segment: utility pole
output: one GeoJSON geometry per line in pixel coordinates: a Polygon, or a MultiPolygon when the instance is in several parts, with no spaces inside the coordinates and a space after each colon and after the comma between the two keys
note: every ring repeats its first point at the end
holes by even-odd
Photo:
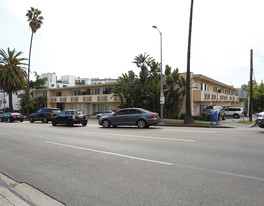
{"type": "Polygon", "coordinates": [[[252,95],[253,97],[252,92],[252,87],[253,83],[252,82],[253,66],[253,49],[251,49],[250,54],[250,89],[249,104],[249,121],[252,121],[253,105],[253,101],[252,103],[253,98],[252,95]]]}

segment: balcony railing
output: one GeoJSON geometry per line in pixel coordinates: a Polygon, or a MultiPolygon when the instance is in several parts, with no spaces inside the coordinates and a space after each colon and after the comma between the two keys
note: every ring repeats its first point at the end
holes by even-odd
{"type": "Polygon", "coordinates": [[[70,103],[74,102],[83,103],[88,102],[86,103],[95,102],[93,103],[100,102],[120,102],[120,98],[116,96],[113,96],[113,94],[106,94],[104,95],[88,95],[70,96],[56,97],[54,96],[49,98],[49,102],[52,103],[70,103]]]}
{"type": "Polygon", "coordinates": [[[230,95],[219,93],[207,91],[195,90],[193,92],[193,101],[199,101],[203,102],[210,101],[239,101],[239,97],[234,95],[230,95]]]}

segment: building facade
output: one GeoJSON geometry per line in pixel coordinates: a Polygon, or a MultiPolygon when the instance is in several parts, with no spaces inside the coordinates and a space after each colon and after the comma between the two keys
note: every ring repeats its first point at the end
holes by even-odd
{"type": "Polygon", "coordinates": [[[60,88],[40,89],[34,91],[34,96],[45,95],[47,96],[47,107],[54,107],[62,109],[60,110],[74,109],[79,110],[83,110],[86,115],[91,116],[95,115],[105,110],[119,110],[118,106],[120,105],[120,98],[112,95],[111,91],[113,87],[113,83],[101,83],[103,84],[86,85],[70,87],[60,88]]]}
{"type": "MultiPolygon", "coordinates": [[[[62,110],[66,109],[70,109],[83,110],[85,114],[92,116],[105,110],[118,110],[121,103],[119,97],[113,96],[111,91],[115,83],[111,82],[103,83],[101,82],[97,84],[85,85],[78,85],[66,87],[58,88],[53,88],[36,90],[34,96],[47,95],[47,107],[54,107],[59,108],[62,110]]],[[[238,90],[233,87],[217,81],[203,75],[191,73],[192,84],[191,87],[191,103],[192,115],[201,115],[204,109],[209,105],[220,105],[226,107],[241,106],[241,103],[239,101],[238,90]]],[[[185,99],[184,101],[181,110],[180,114],[185,113],[185,99]]],[[[186,73],[180,74],[185,77],[186,73]]]]}
{"type": "MultiPolygon", "coordinates": [[[[233,87],[220,82],[200,74],[191,74],[192,83],[191,88],[191,96],[192,114],[195,115],[201,115],[205,108],[209,105],[220,105],[224,107],[230,107],[241,106],[241,103],[239,101],[238,90],[233,87]]],[[[182,109],[181,113],[184,113],[185,109],[185,105],[182,109]]],[[[186,74],[181,74],[184,75],[186,74]]]]}

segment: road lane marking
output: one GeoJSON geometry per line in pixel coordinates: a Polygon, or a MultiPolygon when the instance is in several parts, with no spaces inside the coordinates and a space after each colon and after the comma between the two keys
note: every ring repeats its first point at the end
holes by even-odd
{"type": "Polygon", "coordinates": [[[184,168],[188,169],[197,170],[213,173],[221,175],[224,175],[236,177],[247,179],[253,180],[260,181],[264,182],[264,178],[260,177],[250,176],[251,175],[246,175],[235,173],[222,171],[211,169],[204,168],[192,166],[177,164],[173,164],[173,166],[178,167],[184,168]]]}
{"type": "Polygon", "coordinates": [[[71,148],[82,150],[93,152],[104,154],[115,156],[127,158],[132,159],[143,161],[154,163],[163,164],[163,165],[167,165],[171,166],[172,164],[173,163],[159,161],[155,160],[154,160],[143,158],[132,156],[116,153],[104,151],[92,149],[87,148],[83,147],[76,146],[65,144],[54,142],[46,141],[46,143],[61,146],[71,148]]]}
{"type": "Polygon", "coordinates": [[[196,142],[196,140],[190,139],[182,139],[174,138],[158,137],[148,136],[132,135],[124,134],[112,133],[108,133],[109,135],[120,136],[134,137],[139,138],[153,139],[166,140],[177,141],[192,142],[196,142]]]}
{"type": "Polygon", "coordinates": [[[11,134],[1,133],[0,134],[1,135],[11,136],[11,134]]]}

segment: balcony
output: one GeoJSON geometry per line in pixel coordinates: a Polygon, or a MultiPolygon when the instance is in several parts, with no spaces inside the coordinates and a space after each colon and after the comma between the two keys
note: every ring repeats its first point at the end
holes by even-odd
{"type": "Polygon", "coordinates": [[[114,94],[107,94],[103,95],[89,95],[71,96],[67,96],[59,97],[53,96],[49,98],[49,102],[52,103],[89,103],[94,102],[92,103],[109,102],[120,102],[120,98],[115,96],[112,95],[114,94]]]}
{"type": "Polygon", "coordinates": [[[193,101],[204,102],[218,101],[222,102],[235,101],[239,101],[239,97],[234,95],[230,95],[219,93],[207,91],[195,90],[193,92],[193,101]]]}

